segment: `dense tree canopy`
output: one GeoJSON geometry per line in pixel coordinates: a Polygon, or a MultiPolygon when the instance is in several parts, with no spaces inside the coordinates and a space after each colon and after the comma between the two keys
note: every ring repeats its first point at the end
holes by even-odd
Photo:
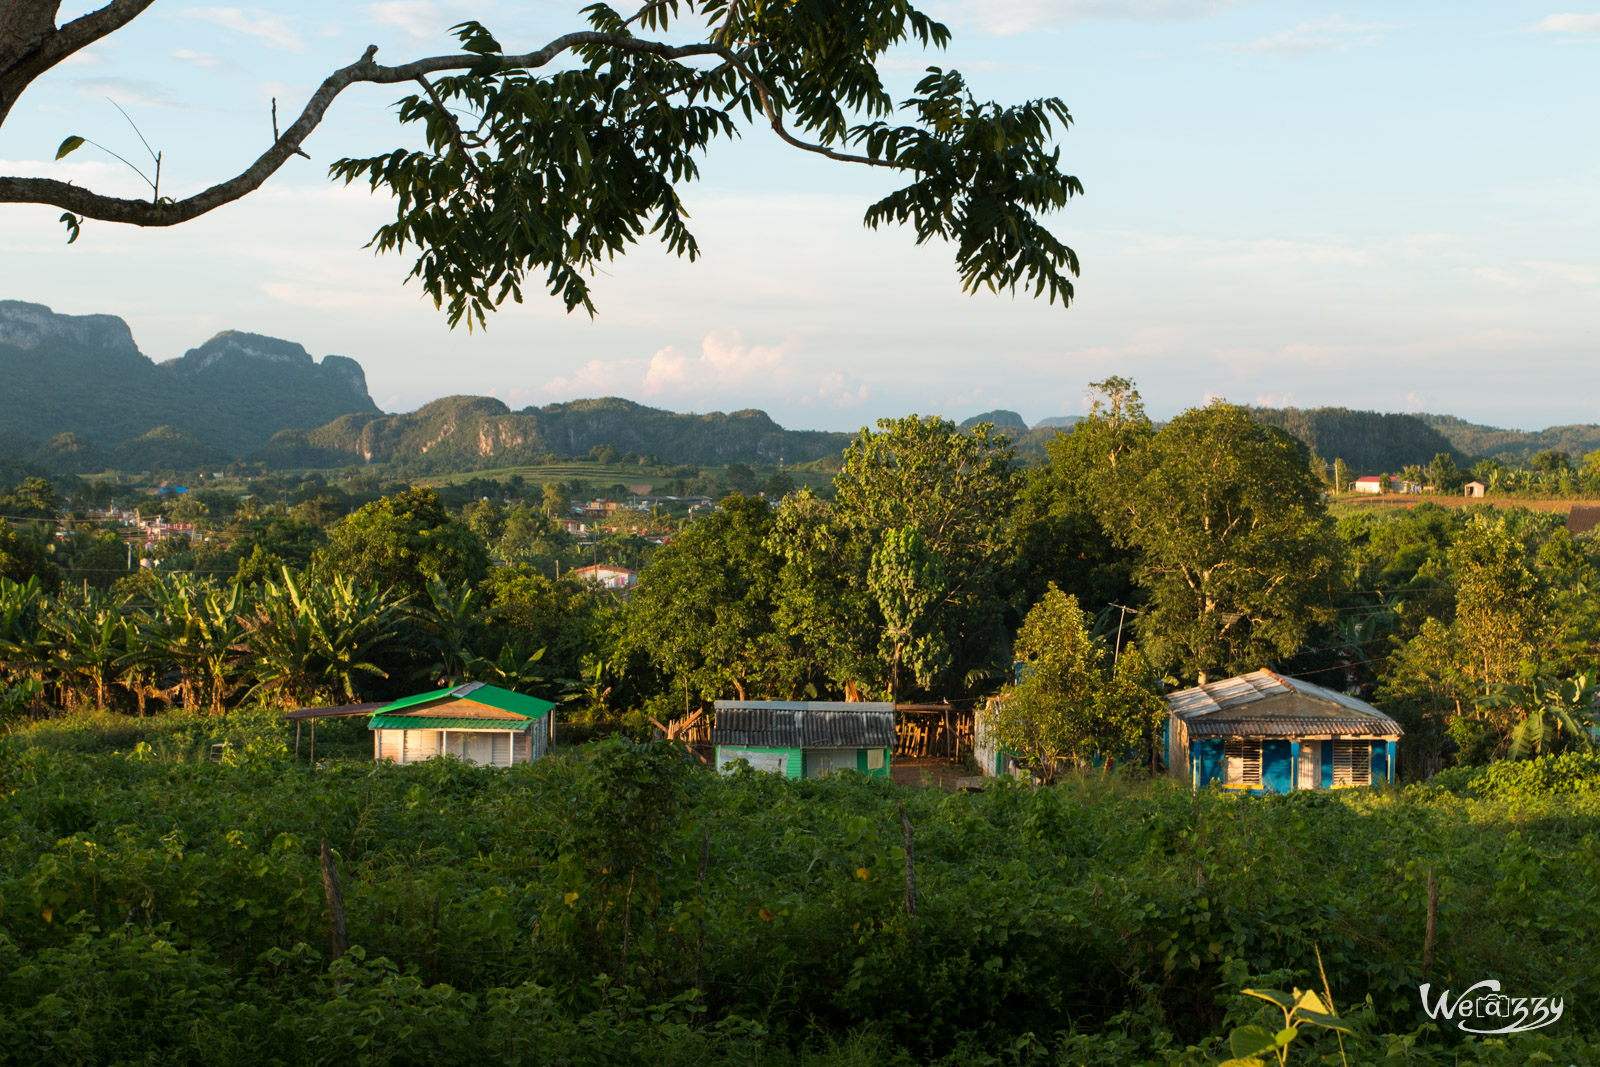
{"type": "MultiPolygon", "coordinates": [[[[163,195],[157,170],[148,201],[113,198],[55,178],[0,177],[0,202],[47,204],[62,208],[72,241],[86,218],[151,227],[177,225],[251,193],[296,155],[342,91],[357,82],[419,87],[399,102],[399,122],[417,130],[424,145],[333,164],[335,179],[366,182],[395,196],[396,218],[373,237],[377,249],[417,252],[412,274],[451,320],[484,323],[486,313],[508,298],[519,301],[529,273],[568,307],[595,311],[587,277],[648,233],[691,261],[700,253],[681,196],[710,144],[758,120],[789,146],[833,160],[897,172],[908,183],[867,208],[866,225],[910,224],[919,243],[937,238],[952,242],[965,289],[1023,289],[1069,303],[1078,257],[1038,221],[1083,191],[1077,179],[1062,172],[1054,136],[1072,122],[1065,104],[1053,97],[1007,106],[977,101],[958,72],[931,66],[907,100],[896,104],[876,65],[888,50],[906,44],[943,48],[950,30],[904,0],[790,2],[783,0],[651,0],[629,16],[601,2],[582,9],[587,27],[557,37],[535,51],[513,52],[476,20],[454,27],[462,52],[386,66],[375,61],[376,46],[325,79],[299,114],[248,169],[197,194],[176,198],[163,195]]],[[[0,125],[32,81],[142,15],[152,0],[118,0],[57,27],[58,0],[0,0],[0,125]]],[[[87,142],[75,132],[63,142],[58,158],[87,142]]]]}

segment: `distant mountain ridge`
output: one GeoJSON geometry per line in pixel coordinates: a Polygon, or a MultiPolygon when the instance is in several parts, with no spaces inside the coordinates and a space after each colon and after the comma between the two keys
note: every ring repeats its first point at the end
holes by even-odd
{"type": "Polygon", "coordinates": [[[728,413],[680,414],[613,397],[579,400],[514,411],[494,397],[455,396],[436,400],[411,413],[392,415],[350,414],[316,429],[283,431],[251,457],[278,468],[401,462],[426,470],[468,470],[539,462],[548,455],[584,456],[597,446],[658,457],[668,463],[701,464],[805,462],[841,453],[853,436],[842,432],[784,430],[763,411],[748,409],[728,413]]]}
{"type": "MultiPolygon", "coordinates": [[[[7,402],[0,406],[0,450],[14,457],[36,452],[43,461],[60,454],[64,466],[81,469],[95,457],[94,448],[114,457],[117,449],[163,429],[161,454],[192,439],[202,445],[206,464],[254,451],[283,429],[321,426],[345,413],[376,413],[360,363],[341,356],[326,356],[319,363],[299,344],[244,332],[224,331],[181,357],[158,364],[141,353],[126,322],[112,315],[60,315],[44,305],[0,300],[0,378],[7,402]]],[[[149,447],[135,450],[150,459],[149,447]]]]}
{"type": "Polygon", "coordinates": [[[1587,453],[1600,449],[1600,425],[1580,424],[1550,427],[1539,431],[1508,430],[1469,423],[1454,416],[1422,414],[1415,416],[1428,424],[1463,452],[1479,456],[1525,460],[1538,453],[1551,450],[1567,452],[1574,462],[1587,453]]]}

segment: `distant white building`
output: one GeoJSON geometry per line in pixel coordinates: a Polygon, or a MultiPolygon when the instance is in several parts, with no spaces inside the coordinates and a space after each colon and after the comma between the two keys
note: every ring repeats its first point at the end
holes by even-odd
{"type": "Polygon", "coordinates": [[[637,585],[638,577],[637,572],[625,567],[609,564],[603,564],[577,568],[569,572],[569,576],[580,581],[595,581],[603,588],[622,591],[629,590],[637,585]]]}
{"type": "Polygon", "coordinates": [[[1380,494],[1385,491],[1382,478],[1378,476],[1366,476],[1356,479],[1352,484],[1352,489],[1356,492],[1365,493],[1380,494]]]}

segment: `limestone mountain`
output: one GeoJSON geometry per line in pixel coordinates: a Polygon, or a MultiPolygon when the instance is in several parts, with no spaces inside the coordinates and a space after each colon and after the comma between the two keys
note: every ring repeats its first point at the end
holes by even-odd
{"type": "Polygon", "coordinates": [[[22,445],[61,453],[59,466],[81,467],[93,457],[86,445],[109,452],[162,426],[195,439],[232,457],[258,448],[283,429],[321,426],[347,412],[377,413],[358,362],[332,355],[318,362],[300,345],[250,333],[223,332],[182,357],[157,364],[139,350],[126,321],[111,315],[58,315],[43,305],[0,300],[0,379],[7,402],[0,406],[0,446],[8,455],[23,455],[22,445]],[[61,434],[74,434],[76,438],[57,442],[61,434]]]}
{"type": "Polygon", "coordinates": [[[983,423],[992,424],[996,431],[1009,432],[1014,435],[1016,431],[1025,431],[1030,427],[1018,412],[1002,409],[995,409],[966,419],[960,423],[960,428],[971,428],[983,423]]]}
{"type": "Polygon", "coordinates": [[[396,462],[424,470],[468,470],[538,462],[548,455],[583,456],[599,445],[675,463],[703,464],[803,462],[838,454],[848,444],[851,434],[786,430],[761,411],[748,409],[730,413],[680,414],[617,398],[585,399],[514,411],[496,398],[458,396],[439,399],[411,413],[394,415],[349,414],[313,430],[291,430],[280,433],[252,457],[276,467],[321,467],[396,462]]]}

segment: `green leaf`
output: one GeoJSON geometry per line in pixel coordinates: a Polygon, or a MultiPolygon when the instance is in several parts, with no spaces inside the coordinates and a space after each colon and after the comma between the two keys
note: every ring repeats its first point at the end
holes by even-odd
{"type": "Polygon", "coordinates": [[[1278,1042],[1274,1034],[1259,1026],[1248,1025],[1233,1030],[1229,1039],[1230,1048],[1236,1058],[1246,1059],[1278,1047],[1278,1042]]]}
{"type": "Polygon", "coordinates": [[[1245,989],[1241,991],[1246,995],[1269,1001],[1288,1011],[1294,1010],[1296,1004],[1295,997],[1281,991],[1268,989],[1261,990],[1245,989]]]}
{"type": "Polygon", "coordinates": [[[1305,1022],[1346,1033],[1355,1033],[1350,1024],[1339,1016],[1303,1009],[1296,1013],[1296,1018],[1305,1022]]]}
{"type": "Polygon", "coordinates": [[[86,139],[80,136],[72,135],[63,140],[57,151],[55,158],[60,160],[86,143],[86,139]]]}
{"type": "Polygon", "coordinates": [[[81,219],[70,212],[64,212],[59,221],[65,223],[68,228],[70,235],[68,241],[69,244],[74,243],[80,235],[81,231],[81,219]]]}

